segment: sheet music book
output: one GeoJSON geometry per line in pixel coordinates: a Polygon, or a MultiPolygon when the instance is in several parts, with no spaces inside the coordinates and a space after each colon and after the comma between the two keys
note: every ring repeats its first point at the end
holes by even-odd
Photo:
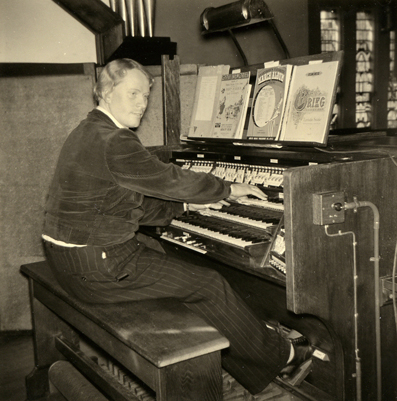
{"type": "Polygon", "coordinates": [[[230,67],[229,65],[218,65],[216,66],[203,66],[199,69],[193,106],[191,122],[188,133],[188,137],[208,137],[209,133],[213,131],[213,123],[217,109],[221,83],[223,75],[228,74],[230,67]]]}
{"type": "Polygon", "coordinates": [[[253,91],[250,82],[250,70],[243,72],[225,73],[230,67],[225,65],[206,67],[202,67],[199,72],[192,117],[188,135],[181,139],[189,140],[228,141],[237,145],[248,143],[252,146],[278,146],[308,144],[315,146],[326,145],[341,65],[342,52],[334,52],[286,60],[281,63],[277,62],[267,63],[256,71],[256,79],[253,91]]]}
{"type": "Polygon", "coordinates": [[[288,64],[286,65],[278,66],[267,68],[258,69],[254,91],[252,105],[247,133],[247,139],[258,139],[277,140],[280,135],[286,102],[288,97],[288,92],[293,66],[288,64]]]}
{"type": "Polygon", "coordinates": [[[332,114],[334,94],[338,71],[338,61],[331,61],[329,62],[313,63],[294,67],[293,76],[291,81],[285,115],[279,140],[284,141],[319,143],[325,143],[325,137],[328,132],[330,119],[332,114]]]}
{"type": "Polygon", "coordinates": [[[239,129],[246,116],[251,87],[249,84],[250,75],[249,71],[244,73],[236,73],[223,75],[220,87],[217,112],[215,116],[213,129],[212,133],[209,133],[209,136],[215,138],[241,138],[242,133],[239,129]]]}

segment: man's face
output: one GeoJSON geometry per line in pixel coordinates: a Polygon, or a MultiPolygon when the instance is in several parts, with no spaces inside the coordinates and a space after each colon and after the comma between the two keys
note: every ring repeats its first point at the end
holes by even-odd
{"type": "Polygon", "coordinates": [[[139,127],[141,119],[146,109],[150,92],[150,88],[149,81],[145,75],[138,69],[127,70],[127,73],[123,80],[116,85],[111,92],[105,96],[106,107],[118,122],[130,128],[139,127]]]}

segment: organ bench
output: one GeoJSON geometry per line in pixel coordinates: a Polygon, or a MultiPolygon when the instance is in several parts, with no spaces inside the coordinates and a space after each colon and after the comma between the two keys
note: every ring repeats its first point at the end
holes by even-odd
{"type": "Polygon", "coordinates": [[[59,285],[53,276],[46,261],[22,265],[21,271],[29,277],[34,335],[35,367],[26,379],[27,399],[32,400],[46,396],[49,391],[49,367],[66,358],[93,383],[112,399],[119,400],[137,400],[115,379],[106,376],[106,372],[80,349],[81,338],[87,337],[111,357],[155,392],[157,401],[184,400],[217,401],[222,399],[222,387],[221,350],[229,346],[228,340],[183,305],[172,299],[154,300],[108,305],[91,305],[83,303],[67,294],[59,285]]]}

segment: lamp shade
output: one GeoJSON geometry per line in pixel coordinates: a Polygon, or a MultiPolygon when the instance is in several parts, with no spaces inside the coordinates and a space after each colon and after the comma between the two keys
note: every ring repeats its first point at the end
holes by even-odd
{"type": "Polygon", "coordinates": [[[208,33],[227,30],[256,23],[273,18],[273,16],[266,4],[263,0],[241,0],[215,8],[214,7],[206,8],[202,13],[200,17],[200,23],[203,29],[203,33],[208,33]]]}

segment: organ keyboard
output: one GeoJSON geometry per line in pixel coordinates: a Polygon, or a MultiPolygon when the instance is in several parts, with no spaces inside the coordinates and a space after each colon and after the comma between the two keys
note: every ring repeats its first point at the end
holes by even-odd
{"type": "Polygon", "coordinates": [[[169,226],[162,230],[161,239],[179,245],[217,260],[225,262],[237,268],[254,270],[258,275],[266,275],[277,281],[285,283],[286,266],[285,261],[285,240],[283,222],[284,209],[283,174],[287,169],[298,164],[307,165],[307,161],[300,163],[295,160],[283,160],[282,165],[277,158],[266,159],[246,156],[208,153],[197,153],[186,151],[181,153],[175,151],[173,161],[184,169],[189,169],[193,171],[209,173],[230,182],[247,183],[258,186],[268,196],[266,201],[252,197],[248,197],[225,205],[220,210],[208,209],[192,212],[179,218],[174,219],[169,226]]]}
{"type": "MultiPolygon", "coordinates": [[[[270,208],[271,202],[264,202],[259,206],[255,204],[243,204],[231,201],[229,206],[223,206],[221,210],[205,209],[190,213],[172,221],[162,234],[161,238],[175,242],[201,253],[206,253],[216,259],[227,260],[236,267],[246,267],[259,268],[270,267],[277,268],[279,264],[271,264],[272,258],[276,244],[274,240],[281,229],[282,214],[282,204],[277,204],[277,207],[270,208]]],[[[278,254],[278,258],[283,260],[283,254],[278,254]]]]}

